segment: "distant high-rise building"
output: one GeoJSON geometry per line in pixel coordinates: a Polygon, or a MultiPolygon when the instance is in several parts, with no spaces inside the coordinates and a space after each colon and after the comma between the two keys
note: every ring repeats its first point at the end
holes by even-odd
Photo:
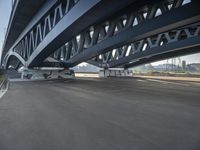
{"type": "Polygon", "coordinates": [[[184,59],[182,62],[182,69],[186,69],[186,61],[184,59]]]}

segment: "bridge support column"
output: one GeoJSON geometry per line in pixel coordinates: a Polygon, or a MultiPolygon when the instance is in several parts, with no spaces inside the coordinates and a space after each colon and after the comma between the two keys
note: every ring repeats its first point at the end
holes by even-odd
{"type": "Polygon", "coordinates": [[[36,68],[32,69],[22,68],[24,69],[20,70],[21,74],[21,79],[24,80],[28,79],[33,80],[50,79],[62,79],[73,78],[74,76],[74,71],[72,70],[67,69],[63,68],[36,68]]]}
{"type": "Polygon", "coordinates": [[[99,77],[132,77],[133,75],[132,71],[127,69],[119,68],[110,68],[108,69],[104,69],[99,71],[99,77]]]}

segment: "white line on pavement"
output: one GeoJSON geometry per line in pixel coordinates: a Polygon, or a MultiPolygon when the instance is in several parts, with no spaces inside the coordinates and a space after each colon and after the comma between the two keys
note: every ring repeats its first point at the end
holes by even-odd
{"type": "Polygon", "coordinates": [[[149,81],[158,82],[164,84],[171,84],[183,86],[189,86],[189,85],[181,83],[171,82],[162,80],[150,79],[146,79],[149,81]]]}
{"type": "MultiPolygon", "coordinates": [[[[5,89],[1,89],[0,92],[0,100],[3,96],[7,91],[9,86],[9,82],[6,82],[6,88],[5,89]]],[[[3,82],[4,82],[4,81],[3,80],[3,82]]]]}

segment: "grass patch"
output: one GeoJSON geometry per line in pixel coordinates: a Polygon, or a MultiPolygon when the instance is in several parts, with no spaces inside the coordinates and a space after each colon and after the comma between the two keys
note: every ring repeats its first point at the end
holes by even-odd
{"type": "Polygon", "coordinates": [[[3,70],[0,70],[0,82],[4,80],[5,78],[5,74],[3,70]]]}

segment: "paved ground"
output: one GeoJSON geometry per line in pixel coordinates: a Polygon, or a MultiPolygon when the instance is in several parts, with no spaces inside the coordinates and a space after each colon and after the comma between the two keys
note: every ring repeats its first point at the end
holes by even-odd
{"type": "Polygon", "coordinates": [[[0,101],[0,150],[200,150],[200,83],[196,82],[176,81],[164,81],[152,79],[145,79],[135,78],[133,79],[85,79],[61,81],[23,82],[11,83],[8,91],[0,101]]]}

